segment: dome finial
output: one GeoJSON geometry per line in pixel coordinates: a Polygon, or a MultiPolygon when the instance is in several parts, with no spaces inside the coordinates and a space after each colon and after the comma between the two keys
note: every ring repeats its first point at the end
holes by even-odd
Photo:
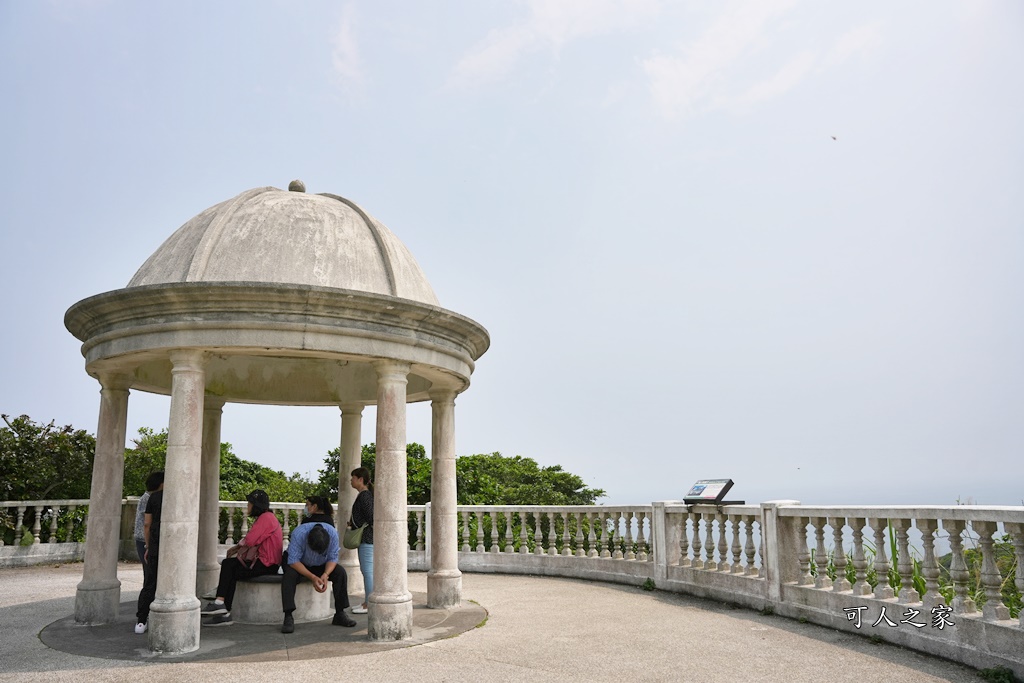
{"type": "Polygon", "coordinates": [[[304,193],[306,190],[305,184],[300,180],[297,179],[290,182],[288,188],[289,191],[296,192],[304,193]]]}

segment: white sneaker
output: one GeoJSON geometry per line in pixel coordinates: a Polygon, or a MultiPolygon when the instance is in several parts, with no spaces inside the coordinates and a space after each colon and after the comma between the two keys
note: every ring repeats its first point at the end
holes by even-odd
{"type": "Polygon", "coordinates": [[[356,606],[350,610],[352,614],[368,614],[368,608],[360,606],[356,606]]]}
{"type": "Polygon", "coordinates": [[[146,633],[148,627],[146,623],[137,623],[135,627],[135,634],[142,634],[146,633]]]}

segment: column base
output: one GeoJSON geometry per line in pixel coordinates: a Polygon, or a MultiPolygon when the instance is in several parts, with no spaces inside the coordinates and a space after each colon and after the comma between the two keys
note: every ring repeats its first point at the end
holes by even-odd
{"type": "Polygon", "coordinates": [[[149,620],[149,649],[155,652],[170,654],[182,654],[195,651],[199,648],[201,622],[200,603],[198,599],[193,598],[179,602],[164,602],[156,601],[152,604],[149,620]]]}
{"type": "Polygon", "coordinates": [[[115,622],[119,614],[120,590],[120,581],[116,579],[111,581],[91,582],[83,581],[78,584],[75,603],[75,622],[82,624],[105,624],[115,622]]]}
{"type": "Polygon", "coordinates": [[[448,609],[460,607],[462,598],[462,575],[459,570],[452,571],[441,571],[428,573],[427,580],[427,607],[434,609],[448,609]]]}
{"type": "Polygon", "coordinates": [[[201,566],[197,567],[196,582],[196,593],[197,597],[201,598],[206,595],[214,593],[218,586],[219,581],[220,567],[218,564],[207,566],[201,566]]]}
{"type": "Polygon", "coordinates": [[[368,640],[373,641],[396,641],[412,638],[412,606],[411,593],[404,596],[379,596],[376,592],[371,595],[368,604],[368,640]]]}

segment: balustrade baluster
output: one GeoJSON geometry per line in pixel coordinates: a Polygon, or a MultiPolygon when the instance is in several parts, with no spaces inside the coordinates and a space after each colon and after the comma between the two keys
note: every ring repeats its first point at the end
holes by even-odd
{"type": "Polygon", "coordinates": [[[740,541],[740,517],[737,515],[729,515],[728,519],[730,523],[732,531],[731,547],[732,561],[730,572],[734,574],[740,574],[744,571],[741,562],[741,557],[742,551],[740,541]]]}
{"type": "Polygon", "coordinates": [[[235,543],[234,534],[234,508],[230,506],[226,506],[224,509],[226,510],[227,518],[226,536],[224,540],[224,544],[232,545],[235,543]]]}
{"type": "Polygon", "coordinates": [[[718,531],[718,542],[717,546],[718,554],[718,571],[727,572],[731,571],[728,559],[728,547],[726,537],[725,515],[720,512],[716,516],[718,531]]]}
{"type": "Polygon", "coordinates": [[[513,530],[513,511],[505,511],[504,516],[506,524],[505,539],[505,545],[504,552],[509,553],[515,552],[513,530]]]}
{"type": "Polygon", "coordinates": [[[954,590],[953,608],[955,613],[974,613],[978,610],[973,600],[969,595],[969,574],[963,552],[962,535],[965,528],[965,522],[961,520],[942,520],[942,527],[949,535],[949,540],[951,551],[951,557],[949,573],[954,590]]]}
{"type": "Polygon", "coordinates": [[[74,505],[70,505],[68,511],[68,520],[66,530],[66,538],[67,542],[74,542],[73,532],[75,528],[75,512],[78,506],[74,505]]]}
{"type": "Polygon", "coordinates": [[[599,550],[597,546],[596,521],[597,517],[595,513],[587,512],[585,516],[587,520],[589,528],[588,535],[588,557],[592,558],[599,557],[599,550]]]}
{"type": "Polygon", "coordinates": [[[938,526],[937,520],[929,519],[917,519],[914,524],[921,532],[924,555],[921,570],[925,580],[925,594],[921,596],[925,609],[929,610],[944,601],[943,597],[938,593],[938,580],[939,570],[934,551],[934,536],[938,526]]]}
{"type": "Polygon", "coordinates": [[[574,554],[571,545],[571,536],[569,526],[569,512],[561,512],[561,516],[563,524],[562,545],[562,550],[561,555],[570,557],[574,554]]]}
{"type": "Polygon", "coordinates": [[[693,514],[693,540],[692,544],[693,556],[691,567],[695,569],[703,569],[705,565],[701,555],[702,544],[700,534],[700,524],[703,519],[703,514],[698,512],[693,514]]]}
{"type": "Polygon", "coordinates": [[[825,533],[826,518],[820,517],[812,517],[811,522],[814,528],[814,534],[816,542],[814,556],[814,561],[816,568],[816,574],[814,583],[814,587],[820,589],[828,589],[832,587],[832,579],[827,575],[828,563],[828,559],[827,552],[824,541],[825,533]]]}
{"type": "Polygon", "coordinates": [[[1008,609],[1002,600],[1001,591],[1002,580],[995,559],[995,552],[992,535],[997,531],[996,521],[971,521],[971,527],[979,536],[979,541],[982,555],[981,580],[986,597],[986,601],[982,608],[983,618],[987,621],[1008,620],[1010,617],[1008,609]]]}
{"type": "Polygon", "coordinates": [[[643,511],[637,511],[637,525],[638,530],[637,535],[637,561],[644,562],[648,561],[649,554],[648,552],[649,542],[647,530],[645,530],[645,522],[647,518],[647,513],[643,511]]]}
{"type": "Polygon", "coordinates": [[[584,541],[583,526],[581,520],[581,513],[576,512],[571,514],[575,522],[576,531],[575,538],[575,556],[580,557],[586,557],[587,553],[584,547],[584,541]]]}
{"type": "Polygon", "coordinates": [[[609,529],[608,528],[608,517],[609,513],[602,511],[597,513],[601,524],[601,531],[599,544],[600,554],[600,558],[611,558],[610,546],[608,540],[609,529]]]}
{"type": "Polygon", "coordinates": [[[756,551],[753,541],[753,526],[755,518],[752,514],[743,516],[745,531],[745,541],[744,550],[746,561],[744,571],[744,576],[752,576],[757,575],[759,571],[755,563],[755,555],[756,551]]]}
{"type": "Polygon", "coordinates": [[[20,546],[23,536],[23,523],[26,510],[26,506],[18,506],[15,540],[15,546],[20,546]]]}
{"type": "Polygon", "coordinates": [[[808,547],[807,540],[807,525],[810,519],[799,517],[795,522],[798,528],[799,542],[798,560],[800,571],[800,577],[798,581],[798,585],[812,585],[814,582],[810,570],[810,560],[811,554],[808,547]]]}
{"type": "Polygon", "coordinates": [[[415,551],[425,551],[425,510],[420,510],[415,512],[416,526],[415,551]]]}
{"type": "Polygon", "coordinates": [[[620,518],[623,513],[616,511],[611,514],[613,524],[612,529],[612,542],[614,546],[614,550],[612,554],[613,559],[623,559],[624,555],[622,547],[622,536],[620,532],[620,518]]]}
{"type": "Polygon", "coordinates": [[[542,513],[538,512],[533,512],[534,526],[535,524],[533,537],[534,541],[534,549],[533,553],[537,555],[543,555],[545,551],[543,545],[543,536],[541,528],[541,521],[542,513]]]}
{"type": "Polygon", "coordinates": [[[490,552],[495,553],[500,552],[498,541],[498,528],[497,521],[498,513],[495,511],[491,511],[490,513],[491,523],[491,541],[490,552]]]}
{"type": "Polygon", "coordinates": [[[283,512],[282,535],[283,542],[286,547],[290,538],[291,523],[290,514],[290,508],[285,507],[282,511],[283,512]]]}
{"type": "Polygon", "coordinates": [[[852,564],[855,570],[855,580],[852,590],[854,595],[871,595],[871,588],[867,581],[867,562],[863,546],[863,529],[866,524],[865,518],[850,518],[849,522],[852,526],[854,549],[852,564]]]}
{"type": "Polygon", "coordinates": [[[470,513],[466,510],[459,512],[462,524],[462,538],[463,542],[461,548],[461,552],[471,552],[471,547],[470,543],[471,537],[471,532],[470,513]]]}
{"type": "Polygon", "coordinates": [[[481,511],[476,511],[475,513],[476,523],[476,542],[475,551],[478,553],[485,553],[485,513],[481,511]]]}
{"type": "Polygon", "coordinates": [[[716,549],[713,534],[715,519],[714,513],[708,513],[705,517],[705,532],[704,551],[705,557],[704,568],[709,571],[717,571],[718,567],[714,554],[716,549]]]}
{"type": "Polygon", "coordinates": [[[908,532],[910,525],[910,521],[906,519],[897,519],[889,521],[896,531],[898,552],[897,567],[900,578],[900,587],[898,595],[899,603],[906,604],[919,602],[921,597],[915,588],[913,582],[913,564],[909,548],[908,532]]]}
{"type": "Polygon", "coordinates": [[[548,518],[547,551],[548,556],[558,556],[559,554],[557,540],[557,523],[558,513],[549,510],[547,514],[548,518]]]}
{"type": "Polygon", "coordinates": [[[520,546],[518,552],[521,554],[530,554],[529,543],[529,537],[527,513],[525,512],[519,512],[518,514],[520,526],[519,535],[520,546]]]}
{"type": "Polygon", "coordinates": [[[249,528],[248,516],[245,514],[245,510],[243,507],[242,518],[241,538],[243,538],[247,535],[249,528]]]}
{"type": "Polygon", "coordinates": [[[692,565],[689,553],[689,547],[690,547],[688,535],[689,534],[688,523],[690,519],[690,512],[684,512],[679,516],[680,522],[680,532],[679,541],[680,553],[679,566],[688,567],[692,565]]]}
{"type": "Polygon", "coordinates": [[[623,510],[623,532],[621,538],[623,545],[622,559],[629,560],[635,560],[637,557],[633,550],[633,510],[623,510]]]}
{"type": "Polygon", "coordinates": [[[829,522],[833,529],[833,538],[834,544],[833,561],[836,571],[836,576],[833,582],[832,590],[835,592],[844,592],[851,591],[852,587],[846,575],[846,569],[848,562],[843,546],[843,530],[846,520],[844,517],[830,517],[829,522]]]}
{"type": "MultiPolygon", "coordinates": [[[[1024,595],[1024,523],[1004,523],[1004,528],[1007,533],[1011,534],[1015,555],[1016,563],[1015,584],[1020,594],[1024,595]]],[[[1019,628],[1024,629],[1024,608],[1019,612],[1018,621],[1019,628]]]]}
{"type": "Polygon", "coordinates": [[[894,597],[893,588],[889,585],[890,571],[890,565],[886,551],[887,541],[886,530],[888,523],[887,519],[881,518],[872,518],[867,520],[873,531],[876,552],[874,566],[877,581],[874,591],[875,598],[882,599],[890,599],[894,597]]]}
{"type": "Polygon", "coordinates": [[[33,545],[40,544],[41,522],[43,507],[41,506],[33,506],[32,510],[33,510],[34,519],[32,529],[33,541],[33,545]]]}
{"type": "Polygon", "coordinates": [[[59,506],[54,505],[50,507],[52,516],[50,522],[48,543],[57,543],[57,525],[59,513],[59,506]]]}

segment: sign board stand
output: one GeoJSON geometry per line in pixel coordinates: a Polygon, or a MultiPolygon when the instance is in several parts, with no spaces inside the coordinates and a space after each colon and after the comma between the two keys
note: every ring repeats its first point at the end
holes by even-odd
{"type": "Polygon", "coordinates": [[[718,506],[729,505],[743,505],[746,501],[730,500],[724,500],[724,496],[731,488],[734,482],[730,479],[703,479],[698,481],[690,488],[683,500],[687,505],[700,504],[709,504],[718,506]]]}

